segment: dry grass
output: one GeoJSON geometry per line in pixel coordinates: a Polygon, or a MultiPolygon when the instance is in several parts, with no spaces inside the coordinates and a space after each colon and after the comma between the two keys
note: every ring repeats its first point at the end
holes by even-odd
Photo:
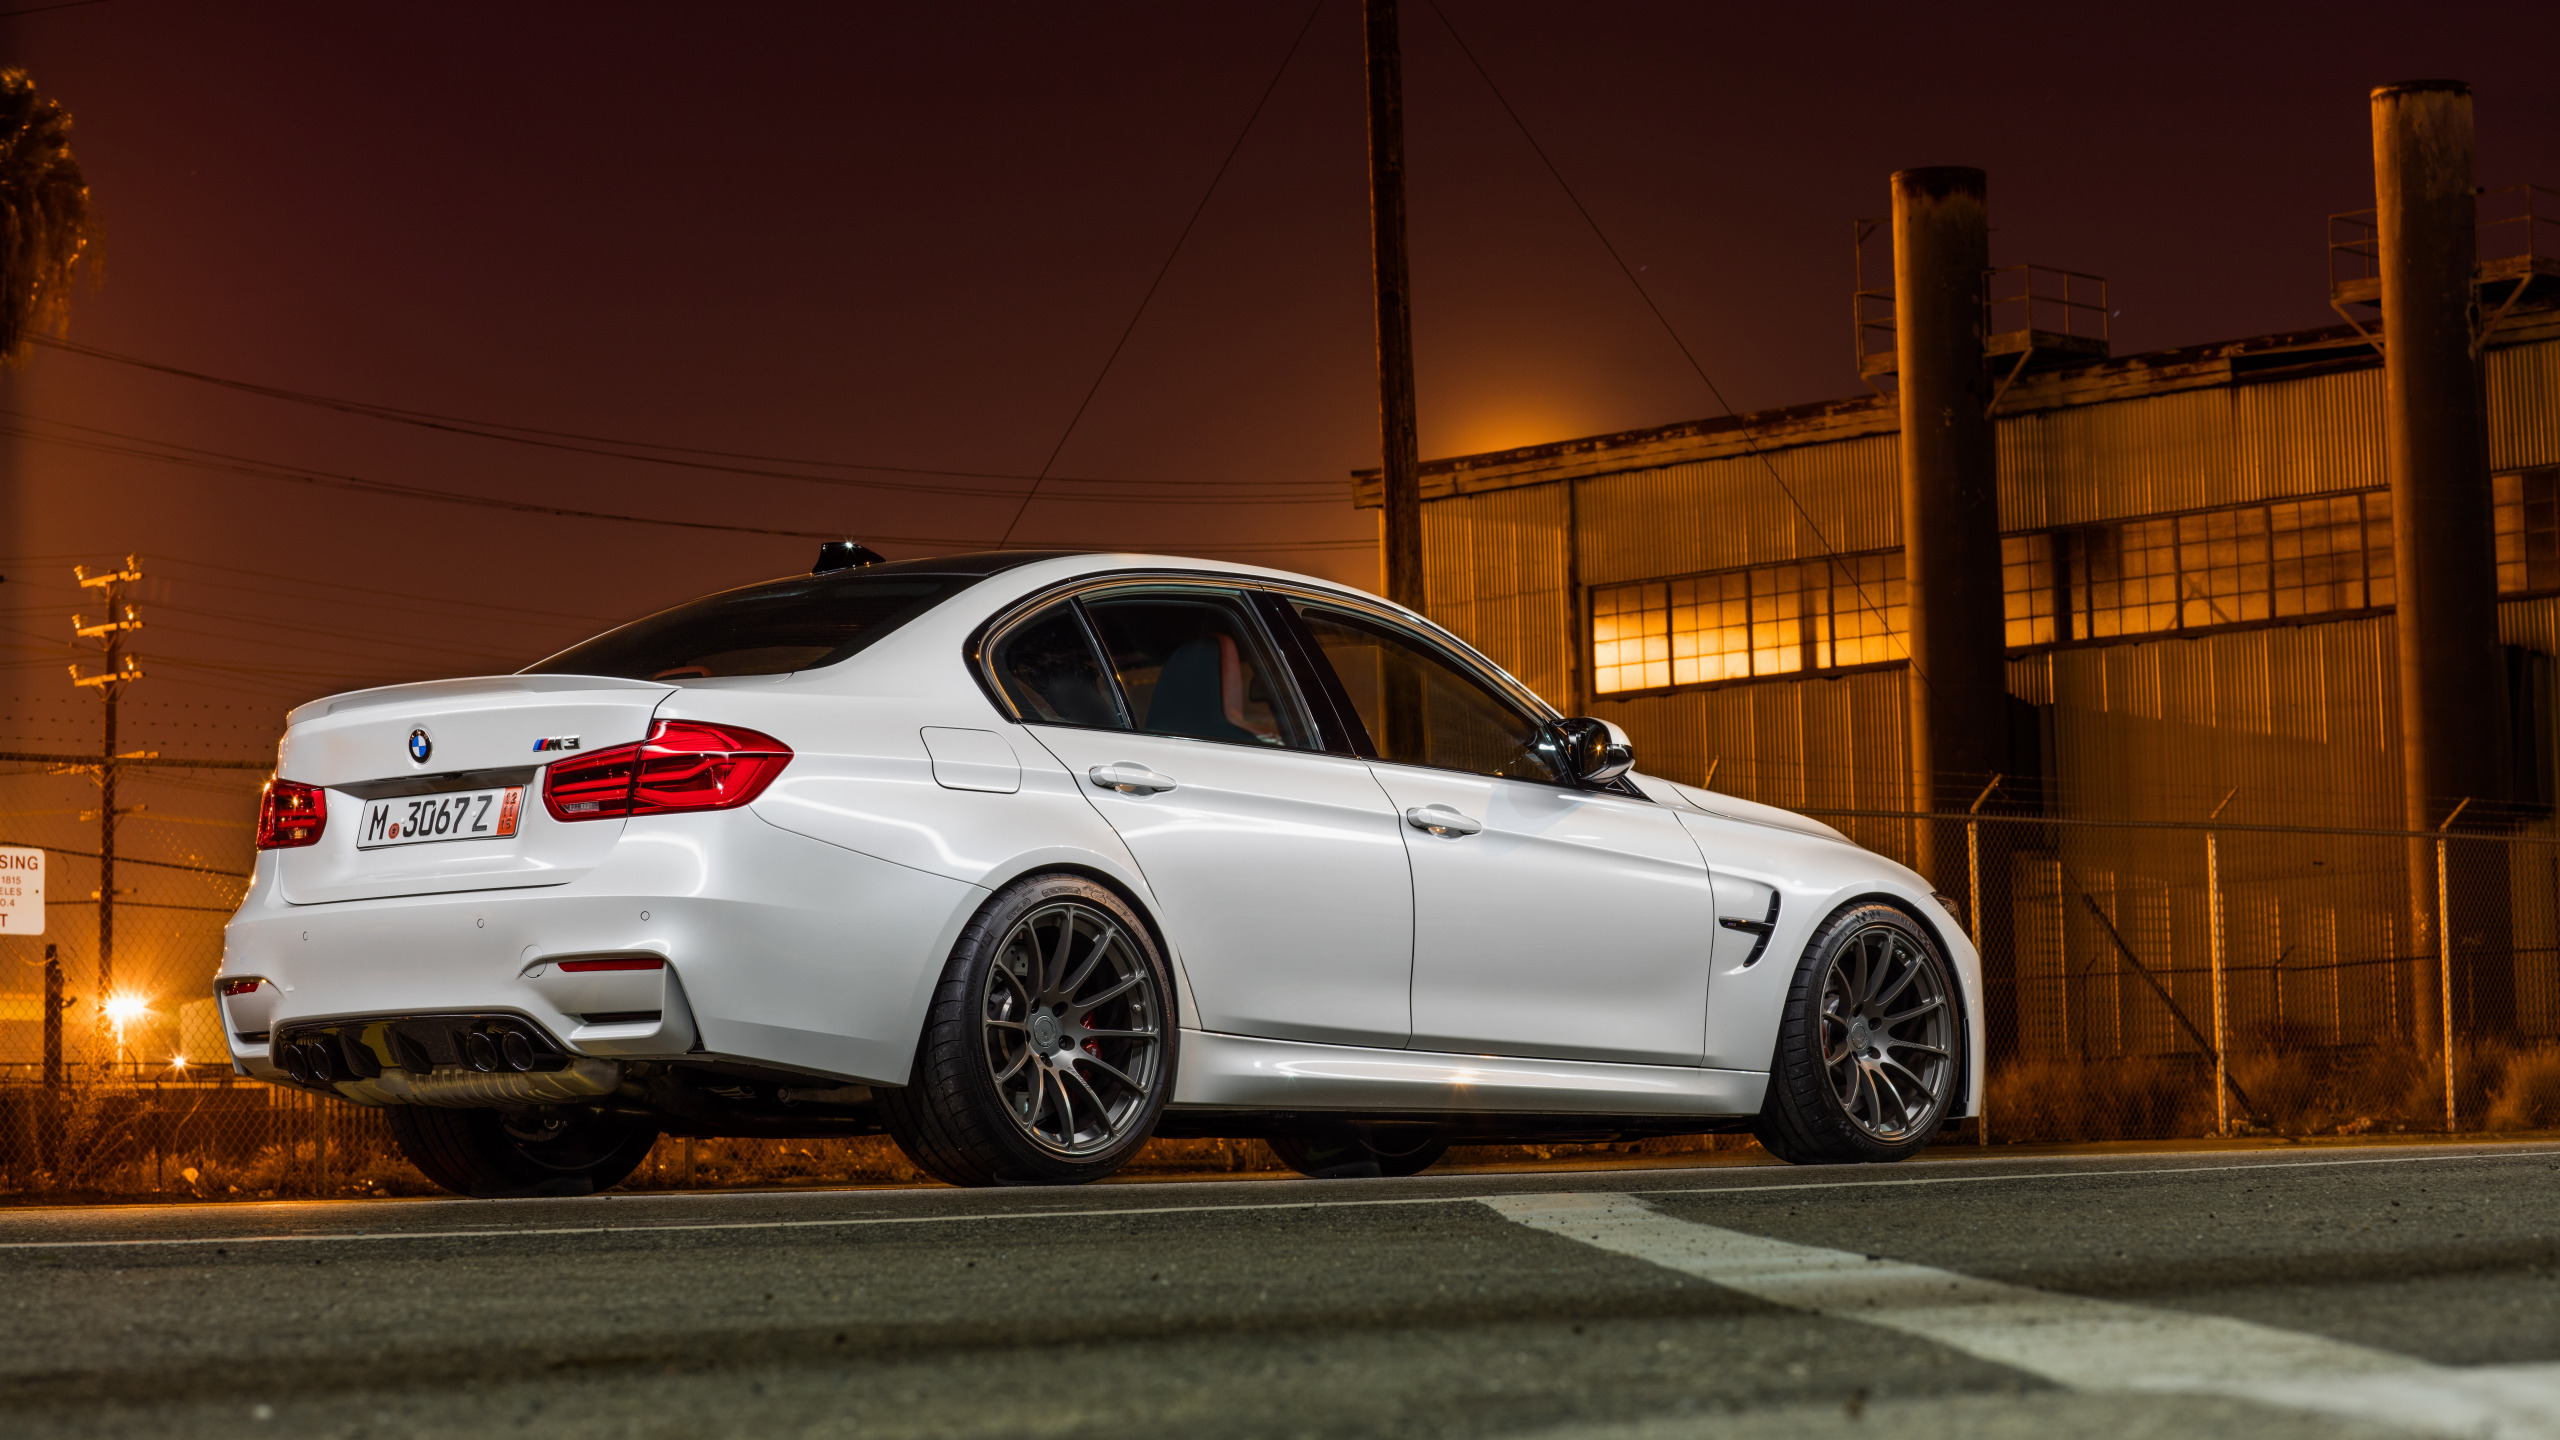
{"type": "Polygon", "coordinates": [[[2187,1058],[2139,1058],[2086,1062],[2075,1059],[2021,1059],[1993,1069],[1989,1095],[1990,1133],[1995,1143],[2051,1143],[2169,1138],[2211,1133],[2214,1119],[2209,1069],[2187,1058]]]}
{"type": "Polygon", "coordinates": [[[2517,1052],[2509,1057],[2495,1087],[2490,1091],[2484,1119],[2486,1128],[2493,1131],[2538,1130],[2560,1128],[2560,1047],[2542,1046],[2517,1052]]]}

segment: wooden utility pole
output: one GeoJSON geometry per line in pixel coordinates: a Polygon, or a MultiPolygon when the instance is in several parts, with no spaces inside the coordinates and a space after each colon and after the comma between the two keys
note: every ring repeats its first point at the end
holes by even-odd
{"type": "Polygon", "coordinates": [[[1420,611],[1425,601],[1418,446],[1407,255],[1399,25],[1396,0],[1363,0],[1366,44],[1369,146],[1383,477],[1382,564],[1385,593],[1395,603],[1420,611]]]}
{"type": "Polygon", "coordinates": [[[106,1007],[113,998],[114,926],[119,773],[124,761],[146,757],[118,753],[118,702],[123,684],[143,678],[135,658],[124,650],[124,634],[142,627],[134,606],[124,601],[124,586],[143,578],[134,556],[128,555],[121,570],[93,576],[83,567],[74,567],[75,578],[83,588],[102,591],[108,614],[95,624],[79,613],[71,617],[78,637],[100,641],[105,669],[99,674],[83,676],[77,663],[68,667],[75,686],[98,688],[103,702],[103,731],[99,765],[100,802],[99,811],[100,883],[98,897],[98,1000],[103,1025],[106,1007]]]}

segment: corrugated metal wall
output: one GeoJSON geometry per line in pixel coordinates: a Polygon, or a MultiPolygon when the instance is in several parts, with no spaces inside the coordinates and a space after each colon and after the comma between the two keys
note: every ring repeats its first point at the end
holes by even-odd
{"type": "MultiPolygon", "coordinates": [[[[2013,664],[2054,707],[2052,767],[2064,815],[2202,822],[2230,795],[2221,817],[2234,822],[2396,828],[2400,820],[2394,638],[2388,617],[2062,651],[2013,664]]],[[[2029,1055],[2164,1054],[2196,1048],[2168,1007],[2153,998],[2117,945],[2151,969],[2190,1018],[2210,1013],[2210,923],[2201,832],[2054,827],[2050,847],[2022,855],[2013,875],[2021,1050],[2029,1055]],[[2116,934],[2089,912],[2092,899],[2116,934]]],[[[2292,1029],[2310,1015],[2329,1016],[2329,1043],[2369,1042],[2396,1024],[2395,987],[2411,983],[2388,963],[2405,928],[2407,858],[2396,841],[2227,832],[2221,861],[2235,1024],[2292,1029]],[[2289,962],[2295,972],[2288,992],[2277,978],[2289,962]]]]}
{"type": "Polygon", "coordinates": [[[1998,426],[2002,527],[2011,531],[2094,522],[2320,492],[2384,485],[2383,373],[2370,369],[2266,383],[2170,393],[2002,418],[1998,426]]]}
{"type": "MultiPolygon", "coordinates": [[[[1878,435],[1681,465],[1598,476],[1580,482],[1581,579],[1590,586],[1774,562],[1832,553],[1882,549],[1899,545],[1898,436],[1878,435]],[[1785,481],[1784,489],[1770,478],[1773,471],[1785,481]]],[[[1439,504],[1474,504],[1489,496],[1439,504]]]]}
{"type": "Polygon", "coordinates": [[[2509,470],[2560,464],[2560,343],[2540,343],[2490,350],[2485,358],[2491,464],[2494,469],[2509,470]]]}
{"type": "Polygon", "coordinates": [[[1570,709],[1571,603],[1566,584],[1567,499],[1562,483],[1493,492],[1423,507],[1427,613],[1560,709],[1570,709]]]}
{"type": "Polygon", "coordinates": [[[2400,821],[2395,648],[2390,618],[2369,618],[2052,652],[2048,657],[2057,755],[2052,759],[2065,805],[2071,812],[2125,819],[2202,820],[2228,791],[2238,790],[2228,818],[2395,829],[2400,821]]]}
{"type": "MultiPolygon", "coordinates": [[[[1647,772],[1693,784],[1703,783],[1711,770],[1717,791],[1795,809],[1908,810],[1908,688],[1901,670],[1879,670],[1809,681],[1766,681],[1707,690],[1595,701],[1594,712],[1623,726],[1636,741],[1640,764],[1647,772]]],[[[1914,849],[1906,824],[1845,819],[1840,824],[1864,845],[1906,859],[1914,849]]]]}

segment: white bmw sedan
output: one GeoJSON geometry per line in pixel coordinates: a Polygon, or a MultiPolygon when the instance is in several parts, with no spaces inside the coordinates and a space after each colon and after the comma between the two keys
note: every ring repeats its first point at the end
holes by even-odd
{"type": "Polygon", "coordinates": [[[254,882],[231,923],[217,989],[235,1065],[247,1075],[384,1107],[406,1153],[436,1183],[473,1196],[584,1192],[620,1181],[660,1135],[810,1137],[886,1132],[922,1170],[959,1185],[1072,1183],[1107,1175],[1151,1135],[1261,1137],[1307,1174],[1413,1174],[1454,1141],[1596,1139],[1748,1129],[1790,1161],[1904,1158],[1977,1105],[1982,1059],[1979,959],[1921,877],[1800,816],[1640,774],[1613,726],[1565,717],[1430,621],[1340,585],[1252,567],[1140,556],[1013,552],[882,563],[858,546],[829,545],[816,572],[722,592],[607,632],[517,674],[360,690],[294,710],[261,811],[254,882]]]}

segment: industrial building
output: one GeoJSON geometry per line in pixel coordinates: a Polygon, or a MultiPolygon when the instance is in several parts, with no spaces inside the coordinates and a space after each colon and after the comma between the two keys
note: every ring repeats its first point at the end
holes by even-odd
{"type": "MultiPolygon", "coordinates": [[[[2331,327],[2130,356],[2110,354],[2103,280],[2033,267],[1988,268],[1986,181],[1979,170],[1919,170],[1894,175],[1890,283],[1856,291],[1857,362],[1871,392],[1835,401],[1424,463],[1428,612],[1564,709],[1620,723],[1647,771],[1815,814],[1920,868],[1970,909],[1993,983],[1995,1056],[2202,1054],[2226,969],[2231,1046],[2427,1044],[2455,1019],[2466,1037],[2560,1032],[2560,850],[2526,842],[2553,833],[2552,655],[2560,654],[2560,195],[2531,189],[2474,190],[2470,93],[2454,81],[2375,91],[2376,210],[2331,218],[2331,327]],[[2464,842],[2441,883],[2427,841],[2449,818],[2464,842]],[[2434,928],[2439,896],[2450,897],[2452,936],[2434,928]],[[2235,827],[2206,855],[2205,822],[2235,827]]],[[[1372,471],[1354,477],[1355,503],[1379,504],[1372,471]]],[[[1879,221],[1859,232],[1865,258],[1888,239],[1879,221]]]]}

